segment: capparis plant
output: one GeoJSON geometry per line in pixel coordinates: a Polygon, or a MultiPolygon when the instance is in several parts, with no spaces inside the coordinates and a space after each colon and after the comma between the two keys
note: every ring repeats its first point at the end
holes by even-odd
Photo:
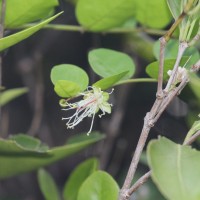
{"type": "MultiPolygon", "coordinates": [[[[121,51],[105,48],[96,48],[89,51],[87,60],[94,73],[99,77],[97,81],[93,81],[86,70],[86,66],[77,66],[72,63],[59,63],[51,68],[50,77],[52,88],[60,99],[58,103],[62,112],[60,119],[66,127],[66,133],[71,129],[75,129],[89,117],[90,124],[85,133],[75,135],[63,145],[51,148],[38,139],[27,134],[18,134],[0,140],[0,178],[5,179],[23,173],[38,169],[38,184],[45,199],[50,200],[60,199],[71,200],[111,200],[146,199],[195,200],[200,200],[200,155],[198,148],[194,149],[190,145],[197,140],[200,133],[199,106],[200,92],[200,83],[199,79],[200,59],[198,42],[200,38],[200,0],[115,0],[65,0],[74,5],[76,19],[80,25],[49,24],[52,20],[62,16],[63,12],[55,14],[55,8],[62,8],[57,0],[42,1],[38,0],[0,0],[1,9],[0,16],[0,49],[2,53],[0,59],[0,106],[4,106],[17,97],[28,92],[27,88],[21,88],[7,89],[2,80],[2,66],[5,51],[21,41],[26,39],[41,29],[48,29],[60,31],[75,31],[83,33],[124,34],[129,42],[127,45],[134,53],[138,53],[142,58],[148,60],[146,71],[148,78],[136,78],[139,64],[133,57],[121,51]],[[111,156],[113,142],[118,136],[117,132],[109,132],[104,135],[93,130],[93,126],[97,119],[107,114],[111,117],[118,108],[118,104],[112,101],[116,90],[126,84],[140,82],[147,84],[157,83],[157,90],[155,94],[155,100],[151,108],[146,114],[140,136],[128,170],[123,173],[123,180],[113,177],[102,167],[103,159],[91,158],[78,165],[70,174],[63,187],[59,186],[49,172],[40,168],[52,164],[85,148],[105,138],[105,147],[101,150],[111,156]],[[195,106],[191,114],[196,112],[196,121],[188,119],[189,129],[182,143],[178,144],[163,136],[146,143],[151,130],[172,101],[185,91],[187,84],[190,90],[195,106]],[[153,187],[156,192],[156,197],[149,192],[141,198],[139,190],[146,185],[153,187]],[[136,170],[140,168],[139,161],[145,163],[149,170],[144,174],[137,175],[136,170]],[[153,183],[146,182],[151,178],[153,183]],[[160,40],[155,40],[159,34],[160,40]],[[109,142],[106,143],[106,136],[109,142]],[[165,27],[170,27],[167,31],[165,27]],[[18,31],[13,33],[13,29],[18,31]],[[150,38],[150,34],[155,36],[150,38]]],[[[0,112],[2,118],[4,112],[0,112]]]]}

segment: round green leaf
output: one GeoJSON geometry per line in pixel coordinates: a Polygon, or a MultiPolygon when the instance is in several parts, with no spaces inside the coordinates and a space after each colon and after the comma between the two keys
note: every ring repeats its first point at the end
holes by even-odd
{"type": "Polygon", "coordinates": [[[44,19],[53,14],[54,12],[55,7],[58,6],[58,1],[56,0],[47,0],[49,1],[43,0],[16,0],[8,0],[6,3],[6,9],[5,24],[6,28],[10,28],[17,27],[21,25],[39,20],[44,19]]]}
{"type": "Polygon", "coordinates": [[[97,74],[103,77],[107,77],[119,74],[123,72],[128,71],[127,75],[123,77],[123,79],[127,79],[133,76],[133,75],[135,71],[135,65],[132,59],[126,54],[116,51],[108,49],[100,48],[101,49],[96,49],[89,52],[89,57],[88,57],[90,65],[97,74]]]}
{"type": "MultiPolygon", "coordinates": [[[[146,68],[146,73],[151,77],[157,79],[158,77],[159,66],[159,62],[157,61],[150,63],[146,68]]],[[[167,75],[168,70],[172,70],[176,61],[175,59],[168,59],[164,61],[164,67],[163,80],[165,80],[165,81],[169,78],[168,73],[167,75]]],[[[185,62],[186,63],[188,59],[188,57],[184,57],[181,59],[180,66],[184,66],[185,62]]]]}
{"type": "Polygon", "coordinates": [[[77,200],[116,200],[118,197],[119,192],[119,188],[117,184],[113,178],[107,173],[102,171],[98,171],[96,172],[95,172],[85,180],[85,181],[82,185],[79,191],[77,200]]]}
{"type": "Polygon", "coordinates": [[[60,199],[58,190],[56,185],[53,179],[49,173],[43,169],[40,169],[38,172],[38,180],[40,188],[46,200],[58,200],[60,199]]]}
{"type": "Polygon", "coordinates": [[[167,25],[169,24],[172,19],[172,17],[169,11],[167,4],[165,0],[150,0],[152,1],[146,0],[136,0],[136,19],[143,25],[148,26],[154,28],[163,28],[167,25]]]}
{"type": "Polygon", "coordinates": [[[166,198],[170,200],[200,200],[200,189],[199,191],[200,185],[200,152],[195,150],[188,146],[178,145],[163,137],[158,140],[151,141],[148,147],[147,153],[148,157],[149,164],[152,171],[152,177],[154,182],[155,182],[159,189],[166,198]]]}
{"type": "Polygon", "coordinates": [[[97,87],[98,88],[102,88],[100,89],[105,90],[113,86],[123,78],[128,72],[128,71],[124,72],[123,72],[119,74],[105,78],[102,79],[93,84],[93,86],[97,87]]]}
{"type": "Polygon", "coordinates": [[[58,96],[62,97],[63,98],[67,98],[76,96],[81,90],[80,91],[80,86],[76,83],[70,81],[62,80],[58,80],[55,85],[54,89],[58,96]]]}
{"type": "Polygon", "coordinates": [[[86,89],[88,85],[89,79],[87,74],[84,70],[77,66],[69,64],[62,64],[60,65],[54,66],[52,70],[51,71],[51,80],[53,83],[55,85],[57,81],[62,80],[64,80],[76,83],[80,87],[80,91],[82,91],[86,89]]]}
{"type": "Polygon", "coordinates": [[[109,29],[118,26],[122,25],[127,19],[134,15],[135,7],[135,0],[114,0],[116,1],[110,0],[79,0],[77,4],[76,11],[76,15],[78,19],[79,23],[87,29],[94,31],[101,31],[109,29]]]}
{"type": "Polygon", "coordinates": [[[97,159],[96,158],[93,158],[89,159],[77,166],[73,172],[71,174],[69,178],[64,187],[64,191],[63,195],[65,200],[69,200],[67,199],[73,200],[77,200],[77,198],[78,192],[82,184],[93,172],[97,170],[99,163],[97,159]]]}

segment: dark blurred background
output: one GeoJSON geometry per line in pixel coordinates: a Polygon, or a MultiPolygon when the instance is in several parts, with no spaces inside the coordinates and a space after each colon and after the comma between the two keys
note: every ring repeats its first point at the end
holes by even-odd
{"type": "MultiPolygon", "coordinates": [[[[153,42],[160,37],[153,37],[142,33],[132,34],[109,34],[87,33],[71,32],[48,30],[42,30],[24,41],[10,48],[4,53],[3,60],[3,84],[7,89],[21,87],[28,87],[29,91],[26,95],[21,96],[7,105],[2,109],[1,132],[3,138],[19,133],[25,133],[39,138],[51,147],[61,145],[65,143],[69,137],[75,134],[84,134],[89,130],[90,124],[90,118],[85,120],[73,130],[66,129],[65,122],[60,120],[65,114],[59,106],[59,97],[55,94],[50,78],[50,72],[53,66],[64,63],[78,65],[88,72],[91,83],[98,80],[99,76],[95,75],[89,66],[87,59],[87,54],[91,49],[103,47],[113,49],[127,53],[132,57],[136,65],[136,72],[135,77],[148,77],[145,73],[145,66],[150,62],[154,60],[152,49],[153,42]]],[[[156,87],[156,83],[139,83],[116,87],[111,96],[110,102],[113,104],[113,110],[111,115],[107,115],[101,119],[95,118],[94,129],[106,134],[107,138],[103,141],[90,148],[50,166],[45,167],[53,176],[58,186],[62,188],[70,173],[78,163],[92,156],[97,156],[101,162],[101,168],[107,170],[121,185],[131,160],[132,155],[141,131],[145,114],[149,111],[155,99],[156,87]]],[[[163,135],[177,142],[181,142],[188,129],[185,120],[188,110],[188,105],[177,98],[170,106],[167,112],[165,112],[152,130],[149,139],[158,137],[158,135],[163,135]]],[[[43,199],[38,186],[36,172],[22,175],[1,181],[0,184],[0,200],[38,200],[43,199]]],[[[61,1],[61,7],[56,11],[65,10],[64,14],[52,23],[67,24],[77,24],[75,17],[73,5],[65,1],[61,1]]],[[[148,169],[144,158],[140,165],[140,169],[138,173],[142,174],[148,169]]],[[[143,191],[138,193],[138,199],[152,199],[145,197],[146,188],[143,188],[143,191]]]]}

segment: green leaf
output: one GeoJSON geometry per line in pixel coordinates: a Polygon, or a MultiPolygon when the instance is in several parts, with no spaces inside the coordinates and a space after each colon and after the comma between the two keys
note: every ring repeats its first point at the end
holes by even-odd
{"type": "Polygon", "coordinates": [[[76,96],[81,90],[80,91],[80,86],[78,84],[71,81],[62,80],[58,80],[55,85],[54,89],[57,94],[58,95],[63,98],[66,98],[76,96]]]}
{"type": "Polygon", "coordinates": [[[16,98],[28,92],[28,89],[26,88],[16,88],[14,89],[10,89],[3,92],[0,92],[0,106],[4,106],[5,105],[16,98]]]}
{"type": "Polygon", "coordinates": [[[167,4],[165,0],[150,0],[152,1],[146,0],[136,0],[136,19],[143,25],[153,28],[163,28],[170,23],[170,22],[172,18],[168,8],[167,4]]]}
{"type": "Polygon", "coordinates": [[[135,8],[135,0],[115,0],[113,3],[113,0],[79,0],[77,4],[76,11],[76,15],[79,22],[79,23],[87,29],[94,31],[102,31],[118,26],[122,25],[126,20],[133,16],[134,16],[135,8]]]}
{"type": "Polygon", "coordinates": [[[102,77],[108,77],[122,73],[126,71],[128,71],[127,75],[123,77],[123,79],[127,79],[133,76],[133,75],[135,71],[135,65],[132,59],[126,54],[116,51],[108,49],[100,48],[101,49],[97,49],[90,51],[88,56],[89,62],[95,73],[96,73],[102,77]]]}
{"type": "Polygon", "coordinates": [[[32,27],[19,32],[6,37],[0,39],[0,51],[1,51],[9,47],[14,45],[23,40],[34,34],[36,32],[40,30],[40,29],[51,21],[53,20],[61,14],[62,12],[36,25],[32,27]]]}
{"type": "Polygon", "coordinates": [[[181,13],[181,8],[182,10],[181,5],[183,3],[180,3],[184,0],[167,0],[168,5],[171,12],[175,20],[176,19],[177,19],[181,13]]]}
{"type": "MultiPolygon", "coordinates": [[[[28,23],[43,19],[48,17],[54,13],[54,7],[58,5],[58,1],[56,0],[47,0],[49,1],[43,0],[16,0],[10,0],[6,1],[6,11],[5,24],[6,28],[10,28],[17,27],[26,23],[28,23]]],[[[0,0],[0,5],[2,1],[3,0],[0,0]]]]}
{"type": "Polygon", "coordinates": [[[96,133],[90,133],[92,134],[88,137],[86,134],[75,136],[66,144],[62,146],[55,147],[50,149],[41,151],[41,148],[34,148],[36,149],[30,147],[30,141],[28,146],[18,140],[17,142],[14,140],[8,140],[0,139],[0,164],[1,162],[0,171],[0,179],[4,179],[12,176],[38,169],[38,168],[49,165],[69,156],[74,154],[87,147],[103,139],[104,137],[103,135],[96,133]]]}
{"type": "MultiPolygon", "coordinates": [[[[51,71],[51,80],[55,87],[59,87],[62,88],[63,92],[61,92],[62,94],[67,93],[65,94],[69,93],[68,97],[69,96],[74,96],[78,94],[79,92],[83,91],[87,88],[89,81],[88,75],[87,74],[84,70],[77,66],[69,64],[63,64],[55,66],[54,66],[51,71]],[[58,85],[57,83],[58,81],[58,85]],[[68,87],[67,85],[68,83],[68,87]]],[[[56,92],[58,92],[57,89],[56,92]]]]}
{"type": "Polygon", "coordinates": [[[87,178],[94,172],[98,169],[99,163],[97,159],[96,158],[92,158],[85,161],[76,167],[72,173],[71,173],[69,178],[64,187],[63,195],[65,200],[77,200],[77,198],[78,192],[82,184],[86,179],[87,178]]]}
{"type": "MultiPolygon", "coordinates": [[[[167,44],[165,48],[165,59],[175,59],[177,56],[178,49],[179,43],[179,41],[174,39],[171,39],[167,44]]],[[[185,68],[189,68],[195,63],[199,60],[200,57],[199,52],[197,48],[192,46],[192,47],[187,48],[184,54],[184,56],[188,56],[189,58],[189,59],[185,67],[185,68]]],[[[160,42],[158,41],[156,41],[153,48],[154,54],[157,59],[159,59],[160,47],[160,42]]]]}
{"type": "Polygon", "coordinates": [[[111,87],[112,87],[124,77],[128,72],[129,71],[124,71],[126,72],[123,72],[119,74],[105,78],[102,79],[93,84],[93,86],[97,87],[98,88],[102,88],[100,89],[105,90],[111,87]]]}
{"type": "Polygon", "coordinates": [[[91,199],[100,200],[116,200],[118,197],[119,192],[119,188],[117,184],[113,178],[107,173],[102,171],[97,171],[88,177],[82,185],[79,191],[77,200],[87,200],[91,199]]]}
{"type": "MultiPolygon", "coordinates": [[[[146,68],[146,73],[151,77],[157,79],[158,77],[159,66],[159,62],[157,61],[150,63],[146,68]]],[[[168,73],[167,75],[168,70],[172,70],[176,61],[175,59],[168,59],[164,61],[164,69],[163,80],[165,80],[165,81],[169,78],[168,73]]],[[[184,57],[181,59],[180,66],[184,66],[185,62],[186,63],[188,59],[188,57],[184,57]]]]}
{"type": "Polygon", "coordinates": [[[198,131],[200,130],[200,120],[197,121],[196,120],[187,134],[186,139],[185,137],[185,141],[186,141],[193,135],[198,131]]]}
{"type": "Polygon", "coordinates": [[[200,89],[200,79],[196,74],[192,73],[190,73],[190,74],[189,78],[190,76],[189,86],[193,92],[194,94],[198,99],[199,101],[200,99],[200,91],[199,93],[200,89]]]}
{"type": "Polygon", "coordinates": [[[153,180],[159,188],[159,189],[166,198],[170,200],[200,200],[200,178],[199,180],[200,174],[200,152],[197,151],[188,146],[178,145],[163,137],[158,140],[152,140],[148,146],[148,159],[152,172],[152,176],[153,180]]]}
{"type": "Polygon", "coordinates": [[[25,150],[30,151],[45,152],[49,149],[47,145],[43,144],[42,144],[40,140],[32,137],[28,135],[20,134],[16,134],[18,135],[11,136],[10,139],[14,141],[16,144],[17,145],[21,148],[25,150]]]}
{"type": "Polygon", "coordinates": [[[58,189],[53,179],[49,173],[43,169],[40,169],[38,172],[38,179],[40,190],[41,190],[43,195],[45,198],[45,200],[58,200],[60,199],[58,189]]]}

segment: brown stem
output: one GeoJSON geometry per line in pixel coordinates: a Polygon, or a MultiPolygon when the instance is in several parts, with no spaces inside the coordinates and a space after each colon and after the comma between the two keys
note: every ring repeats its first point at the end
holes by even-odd
{"type": "Polygon", "coordinates": [[[193,143],[200,135],[200,130],[198,131],[192,136],[187,140],[185,141],[183,145],[189,145],[193,143]]]}
{"type": "Polygon", "coordinates": [[[170,40],[169,39],[173,36],[172,35],[177,27],[178,27],[180,23],[181,23],[183,19],[188,13],[192,7],[194,2],[194,0],[189,0],[185,6],[182,13],[181,14],[171,27],[164,36],[166,42],[170,40]]]}
{"type": "Polygon", "coordinates": [[[161,37],[160,40],[160,50],[159,65],[159,69],[158,80],[157,93],[157,97],[162,97],[163,95],[162,84],[163,86],[163,77],[164,61],[164,55],[165,51],[166,41],[164,37],[161,37]]]}
{"type": "Polygon", "coordinates": [[[133,158],[128,171],[125,181],[120,193],[119,199],[122,200],[127,200],[129,197],[128,191],[134,176],[137,166],[139,162],[140,157],[145,144],[151,127],[151,124],[149,120],[149,114],[148,112],[144,120],[144,125],[138,142],[133,158]]]}
{"type": "Polygon", "coordinates": [[[129,192],[130,197],[132,193],[133,193],[141,186],[148,180],[151,175],[151,171],[148,171],[147,173],[142,176],[142,177],[138,179],[134,185],[130,188],[128,194],[129,192]]]}
{"type": "MultiPolygon", "coordinates": [[[[129,190],[128,194],[129,194],[130,197],[133,192],[134,192],[149,179],[151,175],[152,171],[151,170],[149,171],[141,177],[138,180],[129,190]]],[[[200,130],[198,131],[185,142],[184,141],[183,145],[191,145],[194,141],[195,143],[196,139],[200,136],[200,130]]]]}
{"type": "Polygon", "coordinates": [[[184,53],[188,46],[189,45],[185,42],[182,42],[179,44],[179,48],[177,57],[172,73],[167,84],[166,88],[164,89],[165,93],[168,92],[171,86],[172,84],[173,86],[174,80],[175,80],[179,65],[182,57],[184,53]]]}

